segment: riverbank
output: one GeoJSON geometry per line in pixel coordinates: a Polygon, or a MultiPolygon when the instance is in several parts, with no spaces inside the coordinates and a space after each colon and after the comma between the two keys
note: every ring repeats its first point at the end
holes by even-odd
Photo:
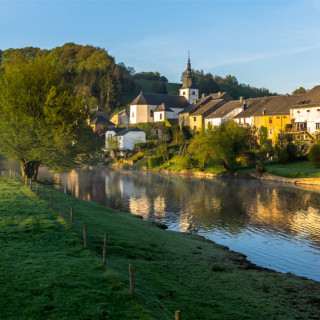
{"type": "Polygon", "coordinates": [[[116,163],[112,164],[112,167],[155,172],[166,174],[176,174],[184,176],[208,179],[224,178],[228,178],[232,177],[237,178],[255,179],[300,185],[320,185],[320,169],[314,168],[310,162],[307,161],[292,163],[285,165],[275,164],[266,166],[264,174],[260,176],[255,169],[243,170],[238,170],[231,176],[220,166],[209,168],[202,171],[198,169],[191,169],[185,170],[177,169],[176,166],[164,165],[156,168],[150,169],[145,165],[124,163],[116,163]]]}
{"type": "Polygon", "coordinates": [[[90,303],[90,310],[100,316],[95,316],[93,312],[87,318],[101,319],[112,310],[116,311],[109,317],[116,319],[144,319],[147,312],[154,319],[172,319],[175,310],[181,310],[183,319],[292,319],[299,318],[317,319],[320,302],[320,283],[288,274],[283,274],[257,267],[248,262],[242,254],[231,252],[227,248],[208,241],[198,236],[162,230],[154,226],[151,222],[143,221],[132,215],[118,212],[91,202],[75,199],[56,190],[46,190],[46,202],[36,197],[31,191],[17,183],[7,180],[0,180],[1,191],[0,206],[1,235],[2,247],[15,249],[0,253],[7,265],[1,275],[1,303],[8,306],[7,318],[15,319],[14,309],[21,310],[21,319],[27,318],[40,319],[40,313],[47,318],[71,318],[74,312],[77,316],[90,303]],[[132,300],[128,294],[128,263],[134,264],[136,281],[136,297],[132,300]],[[71,206],[74,206],[74,224],[73,231],[69,230],[66,223],[58,217],[59,207],[57,198],[61,198],[64,218],[68,219],[71,206]],[[103,242],[103,234],[108,233],[107,270],[100,265],[103,242]],[[82,227],[86,225],[88,232],[88,249],[81,248],[82,227]],[[95,291],[109,293],[101,297],[103,304],[90,299],[95,291]],[[77,297],[77,311],[72,308],[72,295],[77,297]],[[88,264],[94,264],[101,281],[95,280],[95,271],[88,264]],[[52,191],[54,212],[48,205],[52,191]],[[61,291],[64,281],[71,290],[61,291]],[[21,280],[27,276],[27,282],[24,286],[21,280]],[[19,261],[11,252],[18,252],[19,261]],[[30,304],[35,309],[25,311],[30,304]],[[38,256],[45,261],[39,265],[38,256]],[[123,312],[122,317],[116,316],[117,312],[123,312]],[[58,316],[64,307],[64,316],[58,316]],[[57,280],[58,273],[62,271],[62,276],[57,280]],[[76,295],[79,286],[82,294],[76,295]],[[55,270],[56,278],[50,275],[55,270]],[[87,294],[88,304],[84,304],[87,294]],[[62,296],[65,302],[61,302],[62,296]]]}

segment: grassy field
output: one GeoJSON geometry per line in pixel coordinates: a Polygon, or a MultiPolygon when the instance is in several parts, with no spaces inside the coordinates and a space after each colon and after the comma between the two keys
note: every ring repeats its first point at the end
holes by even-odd
{"type": "Polygon", "coordinates": [[[284,165],[282,164],[277,164],[267,165],[265,168],[266,172],[272,174],[285,177],[292,178],[320,178],[320,169],[315,167],[310,161],[298,161],[300,162],[289,163],[284,165]]]}
{"type": "MultiPolygon", "coordinates": [[[[0,309],[0,319],[148,319],[147,313],[153,319],[174,319],[174,311],[181,310],[182,319],[319,319],[320,295],[320,283],[288,274],[282,274],[256,267],[248,262],[245,257],[197,236],[162,230],[151,223],[126,213],[120,213],[94,203],[75,199],[52,189],[46,191],[46,201],[41,200],[27,188],[9,180],[0,179],[0,239],[1,243],[0,304],[7,307],[0,309]],[[135,270],[135,299],[129,296],[128,263],[133,263],[135,270]],[[71,207],[74,206],[74,226],[71,232],[65,221],[58,216],[59,208],[57,198],[61,198],[63,218],[68,220],[71,207]],[[108,235],[107,268],[100,264],[105,231],[108,235]],[[88,227],[88,248],[83,250],[81,243],[83,225],[88,227]],[[53,209],[48,207],[51,191],[53,195],[53,209]]],[[[39,189],[42,194],[42,185],[39,189]]]]}

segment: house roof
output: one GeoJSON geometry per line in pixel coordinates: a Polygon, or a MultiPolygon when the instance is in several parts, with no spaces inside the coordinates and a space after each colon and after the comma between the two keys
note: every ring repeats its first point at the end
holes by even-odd
{"type": "Polygon", "coordinates": [[[155,105],[159,106],[163,103],[169,107],[170,108],[181,108],[183,109],[189,106],[189,103],[184,96],[177,96],[165,94],[145,93],[141,92],[132,102],[131,105],[155,105]]]}
{"type": "Polygon", "coordinates": [[[130,127],[128,128],[118,128],[116,129],[121,129],[121,130],[117,132],[115,136],[123,136],[128,133],[131,132],[145,132],[137,127],[130,127]]]}
{"type": "Polygon", "coordinates": [[[207,103],[208,101],[213,100],[221,99],[225,101],[226,102],[233,100],[233,99],[227,92],[223,92],[221,93],[213,93],[204,97],[201,98],[194,104],[189,105],[186,109],[182,110],[179,114],[188,113],[192,114],[191,113],[198,109],[203,105],[207,103]]]}
{"type": "Polygon", "coordinates": [[[169,126],[178,125],[179,124],[179,120],[177,119],[166,119],[166,121],[171,125],[169,126]]]}
{"type": "Polygon", "coordinates": [[[306,108],[315,107],[319,107],[320,105],[320,86],[315,86],[315,87],[305,94],[295,96],[297,101],[296,101],[295,105],[290,108],[292,109],[306,108]]]}
{"type": "Polygon", "coordinates": [[[159,105],[154,111],[154,112],[158,112],[163,111],[173,112],[174,111],[170,109],[167,105],[163,104],[159,105]]]}
{"type": "Polygon", "coordinates": [[[124,109],[119,112],[114,115],[120,115],[118,116],[123,115],[127,115],[129,117],[130,112],[128,109],[124,109]]]}
{"type": "Polygon", "coordinates": [[[261,114],[262,116],[262,110],[267,103],[274,97],[262,97],[258,98],[254,98],[246,99],[246,107],[248,107],[233,118],[248,118],[254,115],[258,115],[258,111],[260,116],[261,114]]]}
{"type": "Polygon", "coordinates": [[[103,116],[97,115],[99,116],[95,116],[90,122],[90,124],[99,125],[99,124],[104,125],[115,125],[115,124],[103,116]]]}
{"type": "Polygon", "coordinates": [[[219,99],[215,100],[211,100],[199,108],[191,112],[190,111],[190,116],[202,115],[203,117],[204,118],[214,111],[216,110],[224,104],[226,102],[222,99],[219,99]]]}
{"type": "Polygon", "coordinates": [[[107,119],[109,119],[110,118],[108,114],[103,110],[97,107],[96,109],[91,109],[90,112],[93,116],[93,117],[98,116],[103,117],[107,119]]]}
{"type": "Polygon", "coordinates": [[[237,108],[241,108],[243,107],[243,103],[239,100],[235,100],[228,102],[216,110],[209,114],[206,118],[206,119],[217,118],[221,118],[228,114],[237,108]]]}

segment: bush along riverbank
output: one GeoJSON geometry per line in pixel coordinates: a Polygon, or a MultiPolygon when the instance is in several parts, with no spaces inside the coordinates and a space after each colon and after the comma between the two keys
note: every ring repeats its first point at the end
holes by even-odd
{"type": "Polygon", "coordinates": [[[1,319],[107,319],[174,319],[176,310],[181,310],[181,319],[319,319],[320,283],[288,274],[282,274],[253,265],[242,255],[198,236],[163,230],[153,223],[139,219],[133,215],[112,210],[94,203],[73,198],[56,190],[33,183],[31,187],[3,177],[0,181],[0,233],[1,249],[0,297],[1,305],[7,307],[0,310],[1,319]],[[130,263],[134,268],[134,295],[130,296],[130,289],[128,267],[130,263]],[[83,226],[87,231],[86,249],[83,246],[83,226]],[[103,251],[105,234],[107,234],[107,250],[103,251]],[[106,252],[106,266],[102,264],[103,252],[106,252]]]}

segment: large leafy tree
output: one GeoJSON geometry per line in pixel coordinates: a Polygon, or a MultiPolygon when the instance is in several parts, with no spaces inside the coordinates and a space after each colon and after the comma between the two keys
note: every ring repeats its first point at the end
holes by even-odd
{"type": "Polygon", "coordinates": [[[39,166],[45,165],[54,170],[66,170],[80,166],[99,149],[100,144],[87,122],[89,116],[88,112],[72,92],[62,85],[60,74],[53,61],[46,55],[39,55],[30,58],[18,53],[11,59],[10,63],[5,64],[0,75],[0,153],[6,156],[20,161],[23,176],[36,179],[39,166]]]}
{"type": "Polygon", "coordinates": [[[237,158],[244,152],[250,150],[250,144],[252,140],[251,135],[250,128],[245,127],[238,124],[235,121],[231,120],[223,123],[221,125],[212,127],[209,128],[208,137],[210,146],[211,146],[214,157],[217,160],[223,165],[228,172],[232,172],[237,158]]]}

